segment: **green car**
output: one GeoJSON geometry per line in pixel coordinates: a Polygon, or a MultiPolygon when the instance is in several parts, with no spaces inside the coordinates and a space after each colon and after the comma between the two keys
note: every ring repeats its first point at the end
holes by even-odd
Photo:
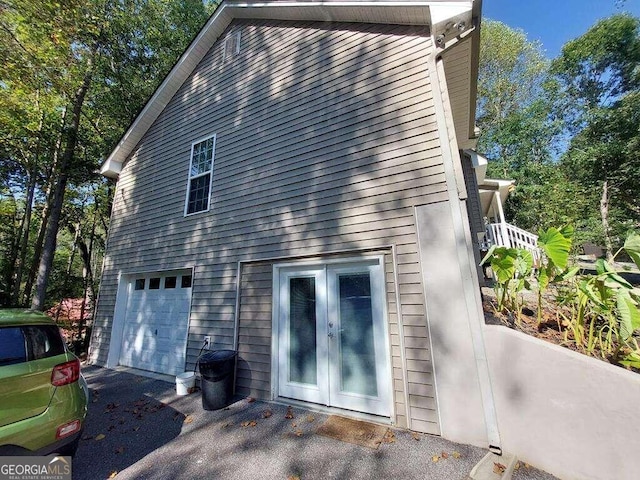
{"type": "Polygon", "coordinates": [[[80,372],[80,362],[67,348],[57,325],[43,314],[16,310],[0,310],[0,456],[19,455],[47,455],[53,453],[64,455],[74,455],[81,436],[87,411],[88,399],[88,390],[86,382],[80,372]]]}

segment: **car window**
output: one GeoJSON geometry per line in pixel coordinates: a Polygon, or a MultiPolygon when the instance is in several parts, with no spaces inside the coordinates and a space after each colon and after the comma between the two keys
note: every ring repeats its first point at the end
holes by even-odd
{"type": "Polygon", "coordinates": [[[29,356],[29,360],[37,360],[63,354],[65,350],[63,342],[58,327],[53,325],[40,325],[38,326],[27,326],[23,327],[25,333],[28,340],[29,356]]]}
{"type": "Polygon", "coordinates": [[[9,365],[25,362],[27,358],[27,346],[23,331],[20,327],[4,327],[0,329],[0,366],[9,365]]]}

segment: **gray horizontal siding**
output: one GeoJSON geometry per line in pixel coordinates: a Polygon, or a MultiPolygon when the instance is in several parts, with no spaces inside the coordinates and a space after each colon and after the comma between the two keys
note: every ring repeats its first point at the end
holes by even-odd
{"type": "MultiPolygon", "coordinates": [[[[187,367],[192,369],[205,334],[213,337],[213,348],[230,348],[233,344],[238,260],[319,254],[323,252],[360,250],[395,244],[398,264],[396,273],[391,258],[386,259],[387,298],[397,424],[432,433],[439,433],[413,210],[414,206],[446,200],[446,188],[432,94],[425,56],[431,47],[429,37],[401,26],[300,24],[236,21],[228,30],[242,29],[242,52],[230,62],[222,65],[220,41],[213,47],[154,123],[123,168],[117,187],[91,353],[92,362],[105,363],[116,296],[118,274],[194,267],[187,367]],[[191,142],[213,133],[217,134],[211,211],[183,217],[191,142]],[[396,306],[396,288],[402,303],[396,306]],[[406,357],[406,375],[401,359],[406,357]],[[408,405],[411,419],[405,418],[408,405]]],[[[241,283],[239,349],[237,393],[267,398],[270,390],[271,294],[271,262],[245,264],[241,283]]]]}

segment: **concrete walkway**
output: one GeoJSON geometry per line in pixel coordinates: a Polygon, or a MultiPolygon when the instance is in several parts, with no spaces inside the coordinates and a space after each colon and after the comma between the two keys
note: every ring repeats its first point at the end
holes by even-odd
{"type": "MultiPolygon", "coordinates": [[[[115,477],[119,479],[278,479],[282,480],[311,479],[434,479],[466,479],[473,468],[487,452],[483,449],[453,443],[437,437],[393,429],[387,440],[376,450],[347,443],[317,435],[315,431],[328,417],[324,414],[298,408],[291,409],[294,418],[287,418],[287,406],[255,401],[239,400],[226,409],[212,412],[202,410],[200,392],[183,397],[176,396],[173,384],[123,372],[87,366],[83,371],[91,391],[89,414],[81,443],[73,462],[73,478],[97,480],[115,477]]],[[[512,478],[519,480],[551,480],[555,477],[522,464],[512,478]]]]}

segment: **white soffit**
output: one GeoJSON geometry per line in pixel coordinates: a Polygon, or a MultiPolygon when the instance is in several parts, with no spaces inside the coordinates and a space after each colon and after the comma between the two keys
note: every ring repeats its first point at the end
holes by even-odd
{"type": "Polygon", "coordinates": [[[472,6],[479,0],[453,1],[440,0],[422,1],[405,1],[399,0],[377,1],[294,1],[268,0],[260,2],[248,2],[230,1],[222,3],[189,46],[128,129],[102,166],[99,173],[111,178],[117,178],[123,163],[164,109],[174,95],[234,18],[247,18],[300,21],[324,21],[393,24],[416,25],[432,25],[432,19],[436,17],[439,27],[446,28],[451,22],[446,15],[454,15],[458,19],[461,15],[471,20],[472,6]]]}

